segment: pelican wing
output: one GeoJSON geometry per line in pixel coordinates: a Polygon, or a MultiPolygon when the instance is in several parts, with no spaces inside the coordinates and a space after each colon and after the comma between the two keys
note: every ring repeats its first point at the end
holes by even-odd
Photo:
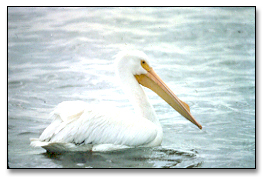
{"type": "Polygon", "coordinates": [[[157,126],[145,118],[137,117],[130,113],[112,106],[106,105],[96,106],[92,107],[87,103],[79,101],[66,101],[68,102],[63,102],[57,106],[53,113],[54,119],[52,123],[46,128],[40,137],[39,140],[43,142],[56,143],[74,143],[75,145],[90,144],[94,145],[105,144],[123,145],[132,146],[137,146],[149,144],[151,142],[157,137],[157,126]]]}

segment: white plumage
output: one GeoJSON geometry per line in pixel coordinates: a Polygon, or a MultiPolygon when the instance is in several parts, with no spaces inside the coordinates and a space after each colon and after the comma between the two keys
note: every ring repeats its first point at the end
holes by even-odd
{"type": "Polygon", "coordinates": [[[148,58],[143,52],[137,51],[131,51],[129,52],[122,52],[117,55],[117,63],[118,75],[121,81],[124,90],[134,107],[136,113],[132,113],[106,104],[93,105],[80,101],[66,101],[59,104],[53,112],[53,121],[44,131],[38,139],[31,139],[31,145],[36,147],[40,146],[50,152],[81,151],[106,151],[139,146],[143,146],[147,147],[160,145],[162,141],[163,135],[162,128],[158,120],[154,110],[147,98],[140,84],[152,89],[175,109],[185,117],[201,128],[201,127],[190,114],[188,105],[177,98],[169,89],[156,75],[148,63],[148,58]],[[151,86],[147,84],[152,82],[151,86]],[[178,103],[173,105],[173,102],[178,103]]]}

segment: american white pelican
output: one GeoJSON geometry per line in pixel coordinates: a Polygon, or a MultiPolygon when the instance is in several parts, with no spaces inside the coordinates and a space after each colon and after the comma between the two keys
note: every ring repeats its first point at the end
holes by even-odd
{"type": "Polygon", "coordinates": [[[116,56],[117,72],[124,90],[134,107],[135,113],[127,112],[125,110],[114,107],[103,105],[91,106],[93,105],[80,101],[66,101],[59,104],[53,112],[54,119],[51,124],[47,127],[38,139],[31,139],[31,146],[40,146],[50,152],[79,151],[106,151],[139,146],[146,147],[158,146],[162,143],[163,133],[162,128],[152,106],[149,101],[140,84],[152,90],[162,98],[172,107],[187,119],[202,129],[202,127],[195,119],[190,112],[189,106],[175,95],[160,78],[151,67],[149,63],[149,58],[142,51],[123,51],[116,56]]]}

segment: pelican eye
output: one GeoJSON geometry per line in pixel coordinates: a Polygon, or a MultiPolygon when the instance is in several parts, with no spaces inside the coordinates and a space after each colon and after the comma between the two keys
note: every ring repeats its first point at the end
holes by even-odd
{"type": "Polygon", "coordinates": [[[147,64],[145,60],[141,60],[141,65],[146,71],[150,71],[151,67],[147,64]]]}

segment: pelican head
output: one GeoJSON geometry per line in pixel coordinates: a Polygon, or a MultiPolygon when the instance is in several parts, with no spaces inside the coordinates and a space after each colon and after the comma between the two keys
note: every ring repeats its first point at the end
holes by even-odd
{"type": "Polygon", "coordinates": [[[122,51],[118,54],[116,58],[117,62],[117,69],[119,70],[118,73],[126,73],[126,72],[134,76],[136,75],[145,74],[147,73],[147,69],[146,71],[145,68],[142,67],[141,62],[141,61],[145,61],[148,65],[149,63],[149,59],[147,55],[144,52],[136,50],[132,50],[134,51],[122,51]]]}
{"type": "Polygon", "coordinates": [[[138,83],[145,87],[146,87],[153,91],[169,104],[169,105],[183,116],[201,129],[202,127],[195,119],[190,112],[190,109],[188,105],[177,97],[170,89],[155,72],[151,66],[149,60],[148,56],[144,53],[140,51],[123,51],[118,54],[116,58],[117,62],[117,67],[119,75],[122,74],[127,74],[130,76],[121,76],[122,81],[124,77],[134,77],[138,83]]]}

